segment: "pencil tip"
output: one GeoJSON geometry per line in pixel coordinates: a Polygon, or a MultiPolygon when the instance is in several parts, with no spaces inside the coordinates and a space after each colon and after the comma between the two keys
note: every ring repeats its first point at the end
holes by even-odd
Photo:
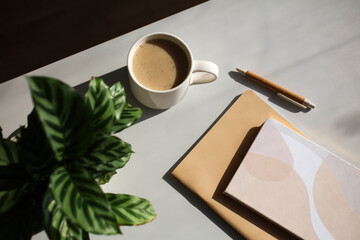
{"type": "Polygon", "coordinates": [[[241,75],[245,76],[245,75],[247,71],[247,69],[237,68],[236,69],[241,75]]]}
{"type": "Polygon", "coordinates": [[[306,99],[305,98],[304,102],[306,105],[307,106],[310,108],[314,109],[315,108],[315,104],[313,104],[310,100],[306,99]]]}

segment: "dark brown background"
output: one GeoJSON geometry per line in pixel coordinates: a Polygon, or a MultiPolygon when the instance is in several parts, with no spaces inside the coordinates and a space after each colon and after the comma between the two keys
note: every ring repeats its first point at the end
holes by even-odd
{"type": "Polygon", "coordinates": [[[207,0],[188,0],[184,1],[172,0],[132,0],[128,1],[114,0],[75,0],[71,1],[57,0],[50,1],[42,0],[1,0],[0,5],[0,71],[0,83],[21,75],[58,60],[133,30],[206,1],[207,0]]]}

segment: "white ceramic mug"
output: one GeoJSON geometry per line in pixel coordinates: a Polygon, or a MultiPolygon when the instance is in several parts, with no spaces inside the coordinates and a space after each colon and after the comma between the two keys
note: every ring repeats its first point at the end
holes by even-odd
{"type": "Polygon", "coordinates": [[[211,82],[217,79],[219,72],[217,65],[211,62],[205,61],[197,61],[193,60],[192,54],[189,48],[180,38],[168,33],[154,33],[145,36],[136,41],[131,48],[127,58],[128,65],[129,79],[131,90],[137,100],[146,106],[155,109],[166,109],[171,107],[178,103],[185,95],[189,86],[194,84],[198,84],[211,82]],[[175,87],[168,90],[156,90],[143,86],[135,77],[132,69],[134,55],[139,46],[145,42],[157,39],[161,39],[168,40],[180,46],[187,56],[189,65],[189,71],[182,83],[175,87]]]}

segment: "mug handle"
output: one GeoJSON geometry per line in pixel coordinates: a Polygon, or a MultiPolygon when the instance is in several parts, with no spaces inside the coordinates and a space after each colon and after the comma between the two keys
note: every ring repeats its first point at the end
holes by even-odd
{"type": "Polygon", "coordinates": [[[197,84],[201,84],[211,82],[217,79],[219,74],[219,70],[217,65],[215,63],[207,61],[199,61],[195,60],[194,62],[194,66],[192,75],[190,85],[197,84]]]}

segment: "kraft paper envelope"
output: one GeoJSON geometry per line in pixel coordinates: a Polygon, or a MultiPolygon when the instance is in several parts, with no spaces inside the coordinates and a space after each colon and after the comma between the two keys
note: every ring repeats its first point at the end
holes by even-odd
{"type": "Polygon", "coordinates": [[[250,147],[258,132],[262,124],[269,118],[273,118],[287,126],[295,131],[300,132],[283,117],[262,100],[253,92],[249,90],[243,93],[213,126],[173,171],[172,174],[193,192],[197,195],[218,214],[243,236],[248,239],[292,239],[294,236],[227,196],[223,193],[239,165],[250,147]]]}

